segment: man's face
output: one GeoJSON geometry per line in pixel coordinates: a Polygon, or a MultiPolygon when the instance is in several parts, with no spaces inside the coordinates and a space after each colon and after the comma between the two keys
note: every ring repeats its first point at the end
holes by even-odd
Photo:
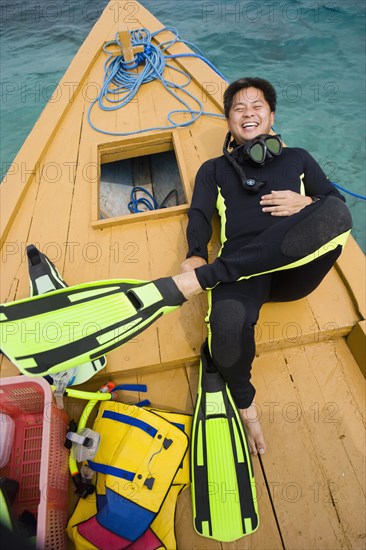
{"type": "Polygon", "coordinates": [[[237,144],[241,144],[252,139],[261,134],[269,134],[274,121],[274,112],[271,112],[269,105],[265,99],[262,91],[253,87],[250,87],[239,91],[235,94],[229,114],[228,123],[228,127],[237,144]]]}

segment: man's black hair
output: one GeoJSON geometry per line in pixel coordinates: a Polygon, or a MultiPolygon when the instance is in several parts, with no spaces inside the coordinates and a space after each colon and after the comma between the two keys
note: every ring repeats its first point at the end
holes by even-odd
{"type": "Polygon", "coordinates": [[[275,112],[276,106],[276,93],[274,87],[266,80],[256,77],[245,77],[235,81],[229,85],[224,94],[224,107],[225,117],[228,118],[229,114],[235,94],[241,90],[251,87],[258,89],[262,91],[265,99],[270,106],[271,112],[275,112]]]}

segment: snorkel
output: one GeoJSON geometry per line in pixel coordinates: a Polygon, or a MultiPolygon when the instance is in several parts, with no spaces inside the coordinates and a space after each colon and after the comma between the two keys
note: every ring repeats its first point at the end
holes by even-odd
{"type": "MultiPolygon", "coordinates": [[[[77,424],[71,419],[66,437],[65,446],[70,449],[69,460],[69,469],[75,488],[75,493],[82,498],[87,498],[87,496],[95,492],[95,485],[92,481],[93,473],[84,463],[79,471],[78,462],[82,462],[92,459],[98,451],[100,440],[99,434],[91,429],[87,428],[87,423],[95,405],[99,402],[117,399],[116,392],[120,390],[147,392],[147,386],[143,384],[122,384],[116,386],[113,382],[109,382],[101,387],[98,392],[87,392],[67,387],[62,395],[88,401],[77,424]]],[[[150,405],[149,401],[146,400],[136,404],[141,406],[150,405]]],[[[57,388],[56,386],[51,386],[54,392],[57,388]]]]}

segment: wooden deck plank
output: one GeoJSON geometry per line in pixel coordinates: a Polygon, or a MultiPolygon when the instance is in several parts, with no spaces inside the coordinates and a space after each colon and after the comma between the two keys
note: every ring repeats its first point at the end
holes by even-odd
{"type": "Polygon", "coordinates": [[[72,106],[72,116],[65,120],[62,131],[58,132],[48,150],[44,162],[45,169],[44,174],[41,178],[38,195],[28,239],[30,243],[40,243],[40,250],[48,256],[62,274],[65,270],[65,264],[70,262],[70,249],[67,249],[70,214],[73,204],[75,183],[79,156],[79,145],[84,107],[84,103],[79,97],[72,106]]]}
{"type": "Polygon", "coordinates": [[[140,88],[136,98],[138,109],[140,128],[145,129],[160,127],[168,126],[167,114],[172,107],[172,99],[169,93],[164,88],[160,81],[156,80],[148,86],[143,86],[140,88]],[[155,100],[158,98],[162,100],[162,106],[155,100]]]}
{"type": "MultiPolygon", "coordinates": [[[[113,227],[111,231],[111,248],[113,252],[110,257],[110,278],[119,278],[148,280],[152,278],[151,268],[150,251],[146,237],[146,224],[143,222],[113,227]]],[[[160,354],[157,335],[159,321],[148,329],[135,337],[123,347],[112,354],[108,366],[108,373],[118,373],[123,368],[130,370],[141,369],[141,376],[150,365],[160,365],[160,354]]]]}
{"type": "Polygon", "coordinates": [[[306,359],[319,386],[313,392],[313,400],[316,401],[314,394],[317,389],[319,396],[322,396],[324,402],[329,404],[323,412],[325,418],[324,423],[332,423],[334,429],[329,435],[335,439],[335,444],[342,443],[348,461],[353,471],[362,492],[366,494],[366,465],[364,460],[365,450],[366,401],[365,388],[365,381],[360,370],[344,340],[340,339],[333,342],[323,343],[316,347],[310,346],[305,347],[306,359]]]}
{"type": "MultiPolygon", "coordinates": [[[[203,323],[206,308],[204,296],[184,304],[181,310],[174,313],[174,320],[171,315],[160,320],[158,336],[160,344],[161,356],[161,363],[179,362],[198,354],[205,333],[203,323]]],[[[155,277],[167,276],[179,273],[181,263],[184,259],[186,254],[186,241],[182,226],[178,218],[173,218],[162,221],[152,221],[146,226],[149,249],[155,251],[150,256],[151,270],[155,277]]]]}
{"type": "Polygon", "coordinates": [[[178,129],[182,152],[191,188],[191,194],[192,194],[194,186],[195,179],[197,172],[203,161],[200,157],[193,137],[191,128],[181,128],[179,130],[178,129]]]}
{"type": "Polygon", "coordinates": [[[36,203],[39,184],[39,177],[29,189],[24,200],[19,208],[18,216],[16,217],[9,233],[1,248],[1,272],[0,299],[1,303],[25,297],[29,294],[29,288],[26,288],[27,274],[26,246],[29,242],[28,237],[32,223],[33,214],[36,203]],[[17,289],[21,280],[21,288],[17,289]]]}
{"type": "Polygon", "coordinates": [[[286,346],[292,346],[314,338],[315,325],[316,325],[313,313],[306,299],[278,304],[272,303],[267,303],[262,307],[256,328],[256,332],[257,352],[277,349],[286,346]]]}
{"type": "Polygon", "coordinates": [[[27,288],[28,275],[27,274],[27,268],[25,246],[24,239],[20,240],[16,240],[12,242],[8,241],[5,243],[2,251],[1,278],[0,292],[1,296],[1,303],[27,297],[29,294],[29,284],[27,288]]]}
{"type": "MultiPolygon", "coordinates": [[[[97,183],[99,177],[98,168],[95,164],[92,153],[100,139],[89,125],[87,119],[87,109],[96,92],[95,84],[102,75],[100,64],[96,63],[91,72],[85,84],[85,90],[78,93],[77,100],[88,98],[84,108],[75,175],[75,182],[73,192],[73,202],[70,210],[67,237],[67,241],[70,251],[68,261],[65,265],[65,278],[76,283],[109,278],[110,242],[110,232],[95,232],[91,227],[92,202],[94,198],[92,190],[97,183]]],[[[67,139],[67,133],[63,137],[67,139]]],[[[94,121],[99,123],[98,118],[94,121]]]]}
{"type": "Polygon", "coordinates": [[[365,395],[360,389],[365,387],[362,375],[346,347],[343,340],[335,342],[323,343],[316,346],[308,346],[304,349],[288,349],[283,352],[296,389],[297,399],[302,411],[307,412],[305,422],[329,489],[330,497],[349,548],[363,548],[365,543],[366,514],[365,497],[365,404],[365,395]],[[352,387],[359,388],[355,396],[352,387]]]}
{"type": "Polygon", "coordinates": [[[308,303],[313,313],[320,332],[337,332],[341,330],[349,332],[351,328],[359,319],[359,314],[355,308],[355,304],[353,300],[336,269],[332,268],[317,289],[310,294],[307,298],[308,303]]]}
{"type": "Polygon", "coordinates": [[[15,376],[19,375],[19,370],[9,361],[7,357],[6,357],[2,355],[0,357],[0,378],[7,377],[15,376]]]}
{"type": "Polygon", "coordinates": [[[176,511],[175,528],[178,550],[221,550],[222,546],[220,542],[200,536],[194,531],[193,523],[191,495],[190,486],[180,494],[178,499],[176,511]]]}
{"type": "Polygon", "coordinates": [[[329,495],[323,490],[326,483],[320,468],[300,410],[282,351],[274,351],[265,354],[256,361],[256,368],[253,378],[253,382],[258,392],[256,400],[260,407],[262,424],[268,447],[266,455],[262,458],[268,482],[272,492],[272,497],[286,548],[296,549],[321,548],[333,549],[345,547],[346,543],[331,504],[322,500],[329,495]],[[320,503],[318,496],[314,497],[314,488],[321,491],[320,503]]]}
{"type": "MultiPolygon", "coordinates": [[[[268,446],[268,450],[263,460],[267,478],[272,489],[274,503],[286,547],[293,549],[302,548],[319,548],[323,549],[348,548],[358,548],[354,531],[360,536],[360,519],[352,519],[352,511],[347,518],[341,518],[334,502],[336,496],[331,493],[339,479],[331,477],[330,470],[335,474],[336,468],[333,461],[341,461],[340,471],[349,471],[349,459],[345,451],[339,453],[339,440],[332,446],[331,442],[334,424],[319,422],[316,415],[319,407],[322,419],[333,410],[322,409],[328,401],[319,399],[318,384],[312,373],[313,370],[319,372],[319,359],[322,355],[322,364],[328,361],[334,369],[339,368],[339,361],[336,366],[329,359],[329,346],[334,346],[333,342],[323,345],[327,351],[318,351],[321,344],[311,345],[304,347],[314,351],[312,370],[304,366],[308,359],[303,348],[297,347],[266,353],[256,359],[253,379],[258,391],[257,401],[261,405],[262,423],[268,446]],[[348,521],[352,523],[353,527],[348,534],[348,521]],[[302,383],[300,388],[300,374],[302,383]]],[[[347,479],[358,495],[359,484],[354,474],[347,479]]],[[[348,411],[346,415],[348,426],[353,422],[352,414],[348,411]]],[[[344,396],[338,401],[343,402],[344,396]]],[[[347,514],[343,507],[343,514],[347,514]]]]}
{"type": "Polygon", "coordinates": [[[203,116],[197,120],[191,128],[192,132],[192,136],[198,156],[202,158],[202,162],[208,159],[217,157],[222,155],[224,141],[227,131],[227,124],[224,119],[220,119],[203,116]]]}
{"type": "Polygon", "coordinates": [[[138,376],[139,382],[147,385],[148,389],[147,396],[153,407],[191,414],[193,413],[193,401],[190,386],[190,380],[184,367],[173,369],[164,369],[158,375],[155,373],[146,373],[138,376]]]}

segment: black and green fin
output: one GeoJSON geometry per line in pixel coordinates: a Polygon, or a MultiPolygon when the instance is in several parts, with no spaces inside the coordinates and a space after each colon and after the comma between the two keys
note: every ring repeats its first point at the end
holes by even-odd
{"type": "MultiPolygon", "coordinates": [[[[34,296],[44,294],[58,289],[65,288],[68,286],[51,260],[46,255],[39,251],[35,245],[32,244],[27,246],[26,252],[27,252],[30,289],[30,296],[34,296]]],[[[79,385],[87,381],[91,378],[98,372],[106,367],[107,361],[105,355],[99,358],[80,365],[67,371],[63,371],[63,375],[68,373],[67,386],[79,385]]],[[[60,375],[57,372],[52,378],[52,382],[58,385],[55,378],[60,375]]]]}
{"type": "Polygon", "coordinates": [[[257,529],[259,522],[254,475],[247,441],[240,417],[227,385],[212,363],[206,340],[201,350],[200,378],[193,422],[191,448],[192,499],[194,525],[196,532],[203,536],[223,542],[230,542],[252,533],[257,529]]]}
{"type": "Polygon", "coordinates": [[[110,351],[120,346],[151,325],[155,320],[179,307],[185,300],[172,278],[166,277],[151,282],[131,280],[109,280],[81,284],[56,290],[40,295],[0,305],[0,324],[1,350],[19,369],[22,373],[31,376],[46,376],[76,367],[85,362],[93,361],[110,351]]]}

